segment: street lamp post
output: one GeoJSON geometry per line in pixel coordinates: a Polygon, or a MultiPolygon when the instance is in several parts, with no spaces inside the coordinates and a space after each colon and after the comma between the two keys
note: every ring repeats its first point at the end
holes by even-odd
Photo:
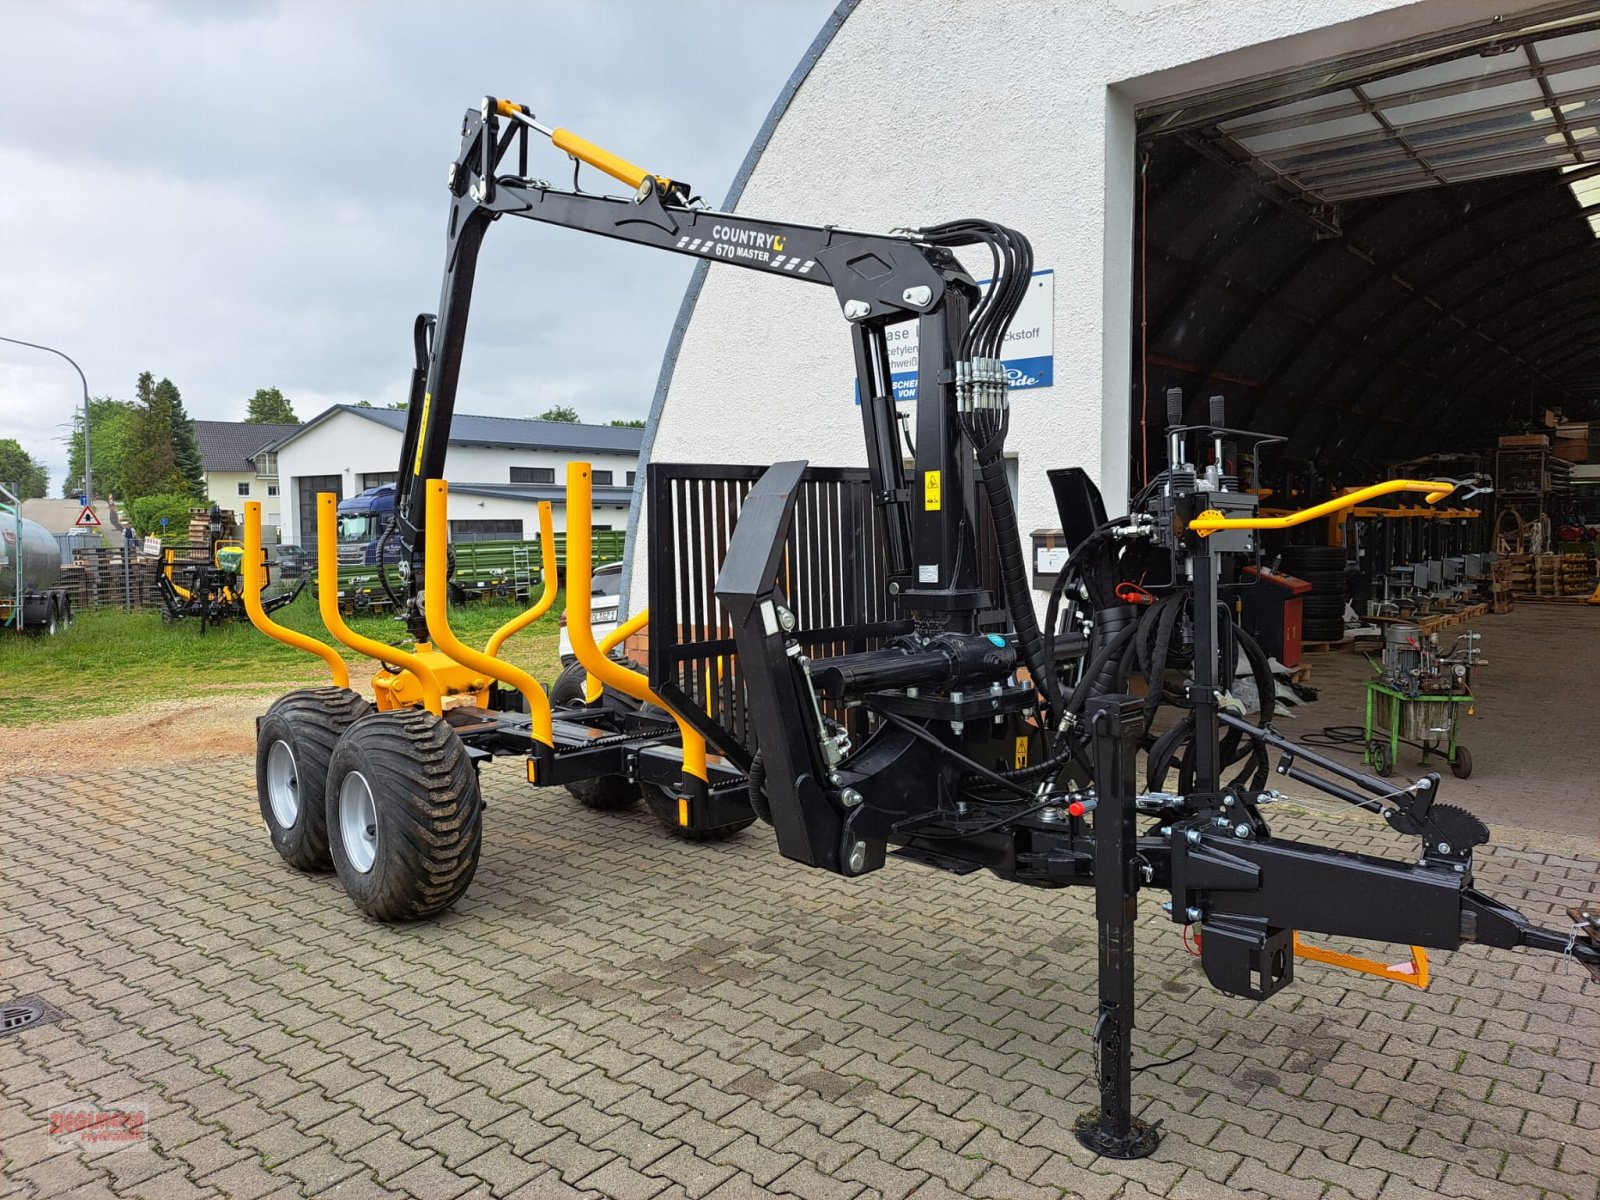
{"type": "Polygon", "coordinates": [[[83,393],[84,429],[84,494],[85,502],[92,502],[93,498],[90,447],[90,406],[86,380],[80,366],[69,356],[58,349],[13,338],[0,336],[0,341],[36,349],[54,354],[68,362],[79,375],[83,393]]]}

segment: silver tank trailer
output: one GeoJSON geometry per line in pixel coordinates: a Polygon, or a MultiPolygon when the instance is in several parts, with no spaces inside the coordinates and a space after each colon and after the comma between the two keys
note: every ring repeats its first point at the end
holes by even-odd
{"type": "Polygon", "coordinates": [[[17,545],[17,516],[8,506],[0,505],[0,601],[9,601],[15,596],[17,563],[21,562],[24,591],[46,590],[56,585],[61,568],[61,552],[55,537],[41,525],[24,517],[21,522],[21,546],[17,545]]]}

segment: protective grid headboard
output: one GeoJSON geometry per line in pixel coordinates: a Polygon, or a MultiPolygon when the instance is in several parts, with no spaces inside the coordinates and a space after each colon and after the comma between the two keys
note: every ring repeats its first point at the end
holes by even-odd
{"type": "MultiPolygon", "coordinates": [[[[649,677],[652,688],[704,733],[710,743],[743,768],[750,756],[745,695],[731,621],[715,594],[715,584],[744,500],[766,467],[738,465],[649,464],[647,475],[649,524],[649,677]]],[[[882,516],[872,501],[865,469],[812,467],[807,470],[791,524],[781,587],[796,618],[799,639],[810,657],[821,657],[875,648],[888,635],[909,630],[909,623],[892,621],[882,516]]]]}

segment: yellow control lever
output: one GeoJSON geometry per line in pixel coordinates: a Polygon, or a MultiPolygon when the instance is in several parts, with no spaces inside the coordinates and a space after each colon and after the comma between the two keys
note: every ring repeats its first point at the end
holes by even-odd
{"type": "Polygon", "coordinates": [[[1219,530],[1242,529],[1281,529],[1296,526],[1366,502],[1377,497],[1398,492],[1424,492],[1427,503],[1436,503],[1446,498],[1456,490],[1457,484],[1446,481],[1425,481],[1398,479],[1375,484],[1357,491],[1281,517],[1227,517],[1213,510],[1206,511],[1190,521],[1189,528],[1204,537],[1219,530]]]}

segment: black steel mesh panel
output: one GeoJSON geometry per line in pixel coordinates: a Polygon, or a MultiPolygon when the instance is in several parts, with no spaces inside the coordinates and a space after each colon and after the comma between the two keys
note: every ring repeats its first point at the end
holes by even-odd
{"type": "MultiPolygon", "coordinates": [[[[715,596],[715,585],[743,502],[766,467],[731,465],[650,464],[647,477],[649,509],[649,678],[653,689],[699,728],[714,746],[744,766],[750,753],[746,704],[731,619],[715,596]]],[[[808,655],[821,657],[875,648],[885,635],[910,627],[893,621],[888,586],[885,530],[881,513],[872,503],[865,469],[809,468],[797,500],[779,582],[808,655]]]]}

